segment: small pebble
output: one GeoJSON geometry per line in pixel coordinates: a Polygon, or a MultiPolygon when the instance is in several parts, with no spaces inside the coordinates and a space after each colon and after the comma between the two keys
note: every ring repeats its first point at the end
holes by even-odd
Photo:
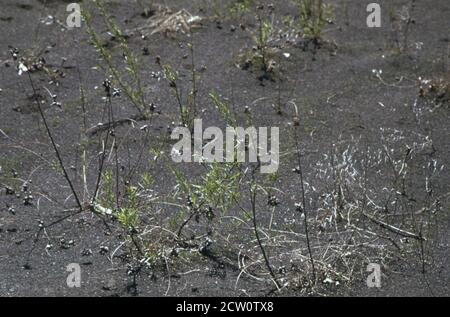
{"type": "Polygon", "coordinates": [[[100,249],[100,254],[103,255],[107,254],[109,252],[109,248],[106,246],[101,246],[100,249]]]}
{"type": "Polygon", "coordinates": [[[87,257],[85,256],[89,256],[93,254],[92,250],[90,249],[84,249],[81,253],[81,255],[87,257]]]}

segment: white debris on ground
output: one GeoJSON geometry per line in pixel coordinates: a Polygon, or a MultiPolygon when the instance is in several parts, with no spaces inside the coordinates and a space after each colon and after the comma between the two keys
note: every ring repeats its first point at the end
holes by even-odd
{"type": "Polygon", "coordinates": [[[183,9],[174,13],[168,8],[164,8],[147,20],[146,25],[145,25],[136,29],[136,31],[140,31],[144,35],[152,35],[157,33],[161,33],[165,35],[172,35],[180,32],[184,34],[189,33],[196,28],[200,28],[202,25],[203,18],[199,16],[192,15],[188,10],[183,9]]]}
{"type": "Polygon", "coordinates": [[[24,63],[20,62],[18,66],[18,74],[20,77],[23,73],[28,71],[28,69],[25,65],[24,63]]]}
{"type": "Polygon", "coordinates": [[[113,214],[113,211],[111,209],[107,208],[104,207],[98,204],[95,204],[94,207],[95,211],[100,214],[105,216],[109,216],[113,214]]]}

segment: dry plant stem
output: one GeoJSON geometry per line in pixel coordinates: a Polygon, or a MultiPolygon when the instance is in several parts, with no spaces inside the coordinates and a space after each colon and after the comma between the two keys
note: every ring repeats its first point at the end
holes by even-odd
{"type": "MultiPolygon", "coordinates": [[[[187,124],[184,113],[185,113],[183,105],[181,93],[178,87],[177,80],[173,80],[175,81],[170,81],[170,86],[173,90],[179,108],[180,116],[182,123],[186,125],[187,124]]],[[[160,64],[162,71],[165,72],[164,67],[160,64]]]]}
{"type": "MultiPolygon", "coordinates": [[[[86,97],[84,88],[82,82],[82,77],[78,60],[78,58],[76,57],[74,58],[76,67],[80,94],[81,104],[83,115],[83,127],[85,132],[87,128],[87,123],[86,102],[86,97]]],[[[73,43],[77,43],[73,31],[72,34],[72,39],[73,43]]]]}
{"type": "MultiPolygon", "coordinates": [[[[120,210],[120,197],[119,182],[120,178],[119,171],[118,152],[118,148],[117,141],[114,128],[111,131],[113,138],[113,147],[115,158],[116,179],[116,206],[117,210],[120,210]]],[[[114,122],[114,114],[112,105],[112,101],[110,96],[107,97],[109,108],[109,122],[114,122]]]]}
{"type": "MultiPolygon", "coordinates": [[[[360,214],[364,215],[367,205],[368,195],[367,197],[368,181],[368,173],[369,165],[368,167],[369,153],[368,147],[366,144],[365,149],[365,156],[363,162],[364,169],[363,170],[363,194],[361,210],[360,214]]],[[[350,226],[354,229],[351,234],[346,243],[341,253],[344,254],[348,251],[352,243],[352,241],[355,236],[356,231],[361,231],[367,233],[370,231],[358,228],[365,218],[360,216],[356,221],[356,225],[352,224],[350,226]]],[[[389,241],[400,251],[402,250],[395,241],[391,237],[375,234],[377,233],[369,233],[378,237],[389,241]]],[[[332,150],[330,155],[334,172],[333,173],[333,177],[335,181],[335,175],[336,174],[334,160],[334,154],[332,150]]],[[[334,261],[334,265],[337,265],[338,258],[334,261]]],[[[363,222],[363,227],[366,227],[363,222]]]]}
{"type": "MultiPolygon", "coordinates": [[[[190,47],[191,55],[192,78],[192,95],[193,101],[192,99],[193,105],[192,103],[193,109],[192,108],[193,113],[192,114],[194,119],[196,118],[197,112],[197,103],[196,105],[197,99],[197,87],[195,61],[194,49],[193,38],[191,43],[190,47]]],[[[193,33],[192,32],[192,37],[193,37],[193,33]]]]}
{"type": "Polygon", "coordinates": [[[177,232],[177,238],[179,239],[181,236],[182,232],[184,228],[196,214],[195,212],[193,213],[191,213],[191,214],[182,224],[179,228],[177,232]]]}
{"type": "Polygon", "coordinates": [[[299,138],[298,127],[294,127],[295,134],[294,135],[296,147],[297,154],[298,166],[302,196],[302,201],[304,216],[304,222],[306,239],[308,251],[312,268],[313,280],[316,281],[316,274],[315,265],[312,252],[308,224],[308,210],[306,205],[306,201],[304,185],[303,171],[302,164],[301,156],[298,139],[299,138]]]}
{"type": "MultiPolygon", "coordinates": [[[[277,113],[278,115],[282,115],[283,113],[282,96],[282,90],[281,85],[283,82],[283,80],[281,74],[280,75],[277,90],[278,90],[277,101],[277,113]]],[[[279,64],[281,69],[281,58],[279,58],[278,62],[278,66],[279,64]]]]}
{"type": "Polygon", "coordinates": [[[114,122],[103,123],[103,124],[92,127],[86,130],[86,134],[91,137],[92,137],[104,131],[121,126],[127,124],[131,124],[140,121],[144,121],[148,119],[152,119],[147,117],[141,114],[137,114],[128,118],[115,120],[114,122]]]}
{"type": "Polygon", "coordinates": [[[259,44],[262,57],[262,63],[263,71],[266,72],[268,71],[268,66],[267,62],[266,49],[267,49],[266,44],[264,41],[263,20],[261,14],[258,14],[259,32],[259,39],[260,43],[259,44]]]}
{"type": "Polygon", "coordinates": [[[252,216],[253,220],[253,227],[255,234],[256,239],[261,251],[267,268],[277,288],[277,289],[281,289],[281,286],[277,279],[277,278],[270,264],[270,262],[260,238],[257,224],[256,211],[257,192],[257,188],[255,174],[260,165],[258,162],[258,166],[253,170],[252,175],[252,185],[251,183],[252,188],[250,189],[251,193],[252,216]]]}
{"type": "Polygon", "coordinates": [[[165,251],[163,248],[164,259],[167,273],[168,277],[168,285],[165,293],[164,296],[168,296],[170,290],[171,284],[171,274],[170,270],[169,265],[166,254],[165,255],[165,251]]]}
{"type": "Polygon", "coordinates": [[[108,129],[102,151],[102,155],[100,161],[99,171],[98,172],[96,184],[93,196],[92,197],[92,204],[95,204],[99,190],[100,184],[102,177],[103,170],[106,157],[106,147],[108,143],[110,133],[110,129],[108,129]]]}
{"type": "Polygon", "coordinates": [[[177,101],[179,108],[181,120],[183,124],[187,125],[184,108],[183,106],[180,91],[179,93],[178,88],[175,87],[174,90],[177,101]]]}
{"type": "Polygon", "coordinates": [[[118,146],[116,143],[116,139],[114,136],[114,144],[115,160],[116,178],[116,206],[117,210],[120,210],[120,191],[119,187],[120,179],[119,162],[118,157],[118,146]]]}
{"type": "Polygon", "coordinates": [[[79,80],[80,83],[79,84],[80,93],[81,103],[83,114],[83,124],[84,130],[85,132],[87,128],[87,124],[86,105],[86,98],[83,85],[82,84],[81,74],[79,69],[77,65],[77,67],[79,80]]]}
{"type": "MultiPolygon", "coordinates": [[[[112,134],[113,142],[112,140],[115,159],[116,188],[115,186],[116,191],[115,195],[116,201],[116,209],[120,211],[120,191],[119,187],[120,179],[120,173],[118,157],[118,148],[116,136],[114,128],[113,127],[108,130],[108,134],[107,137],[112,134]]],[[[144,257],[145,255],[139,243],[136,238],[136,231],[134,227],[132,227],[129,233],[130,238],[133,244],[136,248],[140,256],[144,257]]],[[[112,100],[110,94],[106,97],[108,105],[108,119],[109,123],[114,122],[114,114],[112,104],[112,100]]],[[[103,163],[106,158],[106,152],[104,149],[103,154],[101,166],[105,163],[103,163]]],[[[102,168],[99,174],[100,180],[102,173],[102,168]]],[[[107,140],[105,144],[105,148],[106,150],[107,140]]]]}
{"type": "Polygon", "coordinates": [[[46,119],[39,100],[30,72],[27,72],[30,83],[40,115],[42,119],[47,133],[51,142],[56,155],[60,166],[63,172],[64,176],[70,187],[75,200],[78,207],[80,211],[83,211],[83,208],[72,182],[67,172],[63,162],[59,151],[50,129],[46,119]]]}
{"type": "Polygon", "coordinates": [[[149,138],[149,130],[147,129],[145,137],[145,140],[142,147],[141,146],[140,152],[138,158],[133,167],[130,166],[129,169],[130,172],[128,174],[126,178],[126,179],[129,183],[133,179],[134,175],[136,172],[142,159],[145,149],[147,149],[148,142],[149,138]]]}
{"type": "Polygon", "coordinates": [[[131,239],[133,244],[136,248],[141,257],[145,257],[145,253],[143,251],[141,247],[136,239],[136,237],[135,228],[132,228],[132,230],[130,234],[129,235],[131,239]]]}
{"type": "MultiPolygon", "coordinates": [[[[198,213],[195,209],[189,216],[181,225],[177,232],[177,238],[179,239],[181,236],[182,232],[185,227],[198,213]]],[[[207,201],[202,201],[198,206],[196,209],[199,210],[201,209],[206,202],[207,201]]]]}
{"type": "Polygon", "coordinates": [[[365,213],[362,214],[369,219],[369,220],[383,228],[388,230],[394,233],[404,237],[411,238],[415,239],[419,241],[423,241],[426,240],[425,238],[420,235],[415,234],[398,228],[381,221],[374,218],[370,216],[365,213]]]}

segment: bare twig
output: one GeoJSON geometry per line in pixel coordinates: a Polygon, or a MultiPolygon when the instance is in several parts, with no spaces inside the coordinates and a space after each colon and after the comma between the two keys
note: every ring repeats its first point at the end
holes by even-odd
{"type": "Polygon", "coordinates": [[[260,162],[255,168],[252,173],[251,196],[252,213],[253,223],[253,227],[257,241],[264,259],[266,266],[277,288],[280,289],[281,287],[274,272],[272,268],[264,247],[260,238],[259,233],[256,216],[256,210],[257,192],[256,179],[255,175],[256,171],[259,168],[260,162]]]}
{"type": "Polygon", "coordinates": [[[400,235],[404,237],[411,238],[421,241],[425,241],[427,240],[423,237],[407,231],[405,230],[400,229],[396,227],[381,221],[374,218],[365,213],[362,214],[369,219],[369,220],[383,228],[388,230],[396,234],[400,235]]]}
{"type": "MultiPolygon", "coordinates": [[[[302,205],[304,216],[304,222],[306,239],[308,251],[312,268],[312,272],[314,281],[316,281],[316,273],[313,255],[311,247],[309,231],[308,224],[308,210],[306,205],[306,201],[304,184],[303,171],[302,162],[299,144],[298,139],[299,139],[298,126],[294,124],[294,132],[295,132],[294,136],[296,148],[298,165],[298,173],[300,177],[301,194],[302,200],[302,205]]],[[[295,107],[297,118],[299,121],[298,111],[296,105],[295,107]]]]}
{"type": "Polygon", "coordinates": [[[78,197],[77,193],[69,176],[67,172],[61,156],[57,146],[50,129],[39,101],[39,98],[32,79],[30,72],[27,72],[31,87],[33,91],[33,95],[35,99],[38,109],[48,135],[51,142],[56,155],[60,166],[63,172],[64,176],[70,187],[75,199],[80,211],[84,210],[83,209],[81,202],[78,197]]]}

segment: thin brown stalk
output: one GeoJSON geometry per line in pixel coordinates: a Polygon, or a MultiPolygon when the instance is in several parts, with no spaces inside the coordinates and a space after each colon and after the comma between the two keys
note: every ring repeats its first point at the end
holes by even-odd
{"type": "Polygon", "coordinates": [[[78,207],[81,212],[83,209],[81,201],[80,201],[76,191],[64,165],[62,158],[48,124],[44,113],[41,106],[30,72],[27,72],[30,83],[33,93],[38,109],[40,115],[42,119],[47,133],[51,142],[52,146],[54,150],[60,166],[63,172],[64,176],[70,187],[75,200],[78,207]]]}

